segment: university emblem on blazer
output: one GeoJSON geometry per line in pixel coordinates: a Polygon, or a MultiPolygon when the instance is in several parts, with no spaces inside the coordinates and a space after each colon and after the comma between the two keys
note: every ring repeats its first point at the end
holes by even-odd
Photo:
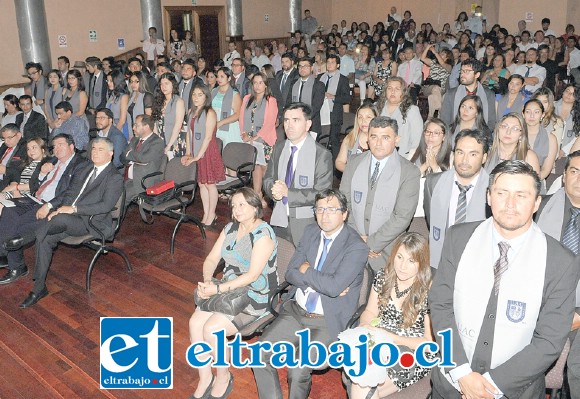
{"type": "Polygon", "coordinates": [[[567,137],[573,137],[574,133],[574,130],[568,130],[567,133],[567,137]]]}
{"type": "Polygon", "coordinates": [[[222,119],[224,119],[228,117],[229,116],[229,112],[227,111],[222,111],[222,119]]]}
{"type": "Polygon", "coordinates": [[[195,132],[195,138],[196,140],[200,140],[201,138],[201,133],[199,132],[195,132]]]}
{"type": "Polygon", "coordinates": [[[441,231],[440,228],[434,226],[433,229],[433,236],[434,240],[439,241],[440,239],[440,235],[441,231]]]}
{"type": "Polygon", "coordinates": [[[524,319],[525,315],[526,307],[526,303],[512,300],[508,300],[507,308],[506,313],[508,320],[514,323],[519,323],[524,319]]]}
{"type": "Polygon", "coordinates": [[[362,198],[363,194],[361,191],[354,191],[354,199],[355,203],[359,204],[362,198]]]}
{"type": "Polygon", "coordinates": [[[299,175],[299,183],[301,187],[306,187],[308,184],[308,176],[299,175]]]}

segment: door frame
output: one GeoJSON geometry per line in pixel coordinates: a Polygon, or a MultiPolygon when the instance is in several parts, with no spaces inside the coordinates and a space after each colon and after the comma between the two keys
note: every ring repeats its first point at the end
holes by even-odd
{"type": "Polygon", "coordinates": [[[199,23],[199,17],[207,15],[217,16],[218,22],[219,46],[219,53],[220,55],[225,53],[227,48],[226,33],[226,6],[165,6],[164,9],[163,27],[164,33],[164,37],[170,37],[170,20],[171,22],[170,11],[191,11],[194,28],[195,43],[198,49],[202,49],[201,42],[201,35],[199,23]]]}

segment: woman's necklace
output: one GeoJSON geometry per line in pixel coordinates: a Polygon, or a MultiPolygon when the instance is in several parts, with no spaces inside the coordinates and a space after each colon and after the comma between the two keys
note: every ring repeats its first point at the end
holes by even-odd
{"type": "Polygon", "coordinates": [[[408,293],[409,293],[412,287],[412,285],[410,286],[406,289],[402,291],[399,291],[398,285],[398,281],[395,281],[395,287],[394,285],[395,290],[396,298],[399,299],[406,295],[408,293]]]}

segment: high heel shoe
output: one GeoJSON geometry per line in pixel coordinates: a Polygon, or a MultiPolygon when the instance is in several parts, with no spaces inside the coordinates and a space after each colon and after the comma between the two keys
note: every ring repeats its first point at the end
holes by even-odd
{"type": "Polygon", "coordinates": [[[215,375],[212,375],[212,378],[209,385],[206,389],[201,397],[197,397],[193,394],[188,398],[190,399],[208,399],[210,395],[211,391],[212,387],[213,389],[213,384],[215,379],[215,375]]]}
{"type": "Polygon", "coordinates": [[[214,219],[211,224],[203,224],[202,222],[202,224],[205,228],[214,227],[217,225],[218,216],[216,215],[214,219]]]}
{"type": "Polygon", "coordinates": [[[230,371],[230,376],[227,388],[223,395],[219,397],[216,397],[210,394],[211,395],[207,398],[210,399],[226,399],[232,391],[233,389],[234,376],[233,376],[230,371]]]}

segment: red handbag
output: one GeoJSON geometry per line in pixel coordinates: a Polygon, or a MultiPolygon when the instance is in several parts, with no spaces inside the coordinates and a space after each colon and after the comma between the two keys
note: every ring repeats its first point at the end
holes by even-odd
{"type": "Polygon", "coordinates": [[[151,186],[146,189],[146,193],[149,195],[158,195],[175,187],[175,182],[172,180],[164,180],[160,182],[151,186]]]}

